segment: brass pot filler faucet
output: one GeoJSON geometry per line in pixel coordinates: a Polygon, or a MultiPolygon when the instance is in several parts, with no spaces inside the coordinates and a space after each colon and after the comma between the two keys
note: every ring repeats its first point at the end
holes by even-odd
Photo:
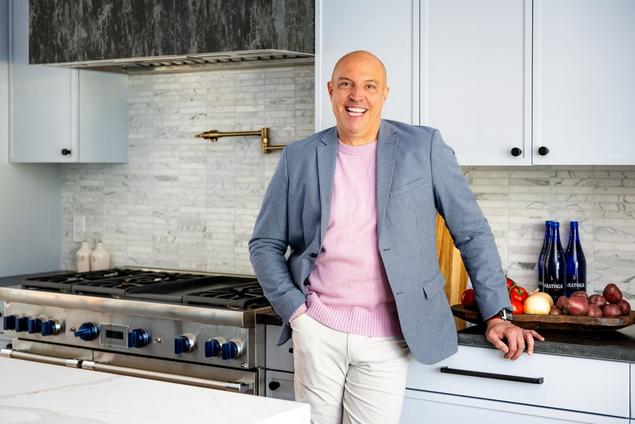
{"type": "Polygon", "coordinates": [[[217,142],[219,138],[224,137],[251,136],[260,136],[261,153],[270,153],[270,152],[283,149],[286,145],[270,145],[268,133],[269,128],[260,128],[260,130],[248,131],[236,131],[222,132],[215,130],[206,131],[195,135],[194,137],[206,139],[212,142],[217,142]]]}

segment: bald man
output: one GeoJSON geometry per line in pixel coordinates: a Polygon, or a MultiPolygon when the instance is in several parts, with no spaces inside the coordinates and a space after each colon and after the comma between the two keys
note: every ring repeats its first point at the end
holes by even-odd
{"type": "Polygon", "coordinates": [[[296,399],[310,403],[313,424],[366,423],[399,423],[410,354],[423,363],[432,364],[457,352],[457,336],[451,311],[443,291],[444,283],[438,267],[435,220],[437,212],[443,216],[468,268],[482,317],[487,317],[486,338],[509,359],[516,360],[526,348],[531,354],[535,338],[543,339],[537,332],[520,329],[509,322],[511,305],[493,235],[471,192],[452,152],[435,129],[381,119],[381,111],[389,93],[385,66],[375,55],[365,51],[354,51],[337,61],[327,87],[337,125],[286,147],[269,186],[249,244],[252,265],[267,297],[284,323],[278,341],[280,345],[293,337],[296,399]]]}

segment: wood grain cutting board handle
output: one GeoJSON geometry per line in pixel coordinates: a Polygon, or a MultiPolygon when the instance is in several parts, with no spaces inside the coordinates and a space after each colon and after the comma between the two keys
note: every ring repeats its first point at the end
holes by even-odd
{"type": "MultiPolygon", "coordinates": [[[[445,280],[445,292],[450,305],[460,303],[460,298],[461,294],[467,287],[468,276],[459,251],[456,247],[443,218],[437,213],[436,224],[436,244],[440,270],[445,280]]],[[[458,330],[465,328],[465,322],[455,317],[455,322],[458,330]]]]}

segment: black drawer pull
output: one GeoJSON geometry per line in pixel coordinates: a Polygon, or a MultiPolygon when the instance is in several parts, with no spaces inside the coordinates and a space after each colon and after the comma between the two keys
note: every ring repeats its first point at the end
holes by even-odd
{"type": "Polygon", "coordinates": [[[293,354],[293,347],[292,347],[288,349],[288,352],[291,354],[293,354]]]}
{"type": "Polygon", "coordinates": [[[544,377],[539,377],[535,378],[501,374],[492,373],[475,371],[458,369],[446,367],[444,366],[439,369],[441,373],[469,376],[510,381],[534,384],[544,384],[544,377]]]}

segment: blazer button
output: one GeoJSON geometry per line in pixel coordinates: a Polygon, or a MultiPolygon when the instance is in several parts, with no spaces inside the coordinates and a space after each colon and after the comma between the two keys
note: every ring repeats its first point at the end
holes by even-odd
{"type": "Polygon", "coordinates": [[[314,252],[312,252],[311,254],[310,252],[310,257],[313,258],[317,258],[318,254],[314,252]]]}

